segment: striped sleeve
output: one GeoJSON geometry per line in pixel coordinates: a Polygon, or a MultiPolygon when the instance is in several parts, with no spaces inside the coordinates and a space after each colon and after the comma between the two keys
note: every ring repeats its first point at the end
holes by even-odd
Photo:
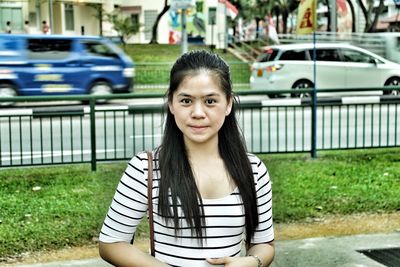
{"type": "Polygon", "coordinates": [[[131,241],[138,225],[146,213],[147,209],[147,157],[145,153],[140,153],[133,158],[132,158],[120,180],[102,227],[99,238],[100,242],[110,243],[123,241],[127,242],[131,241]]]}
{"type": "Polygon", "coordinates": [[[259,224],[252,239],[252,243],[256,244],[270,242],[274,240],[273,220],[272,215],[272,190],[271,183],[268,170],[265,165],[258,157],[255,156],[250,158],[252,164],[256,186],[257,203],[259,218],[259,224]]]}

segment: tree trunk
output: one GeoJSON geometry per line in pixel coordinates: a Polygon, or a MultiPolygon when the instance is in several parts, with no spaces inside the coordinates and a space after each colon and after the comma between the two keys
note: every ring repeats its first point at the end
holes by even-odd
{"type": "Polygon", "coordinates": [[[101,4],[99,10],[98,8],[99,24],[99,28],[100,36],[103,36],[103,10],[101,6],[101,4]]]}
{"type": "Polygon", "coordinates": [[[287,23],[289,15],[288,11],[285,8],[285,11],[284,9],[282,13],[282,17],[283,27],[282,31],[285,35],[287,32],[287,23]]]}
{"type": "Polygon", "coordinates": [[[379,15],[381,14],[385,6],[384,5],[384,0],[380,0],[378,8],[376,13],[375,14],[374,19],[371,24],[369,30],[368,28],[368,32],[374,32],[376,28],[377,23],[379,19],[379,15]]]}
{"type": "Polygon", "coordinates": [[[150,42],[150,44],[156,44],[158,43],[157,38],[158,40],[158,26],[159,22],[164,14],[168,11],[170,7],[168,4],[168,0],[165,0],[164,3],[164,7],[162,11],[158,14],[154,24],[152,28],[152,36],[150,42]]]}
{"type": "Polygon", "coordinates": [[[329,5],[329,1],[326,1],[325,3],[327,7],[327,27],[326,31],[329,32],[331,32],[332,19],[331,16],[331,8],[333,8],[329,5]]]}
{"type": "Polygon", "coordinates": [[[365,19],[366,24],[365,26],[365,30],[368,24],[369,26],[369,20],[368,13],[363,1],[361,0],[357,0],[357,2],[359,6],[360,7],[365,19]]]}
{"type": "Polygon", "coordinates": [[[347,0],[347,2],[349,5],[351,13],[352,23],[352,31],[353,33],[356,32],[356,20],[354,6],[351,0],[347,0]]]}
{"type": "Polygon", "coordinates": [[[259,26],[261,19],[259,17],[255,17],[256,25],[255,34],[256,32],[255,39],[257,40],[259,39],[259,35],[260,25],[259,26]]]}

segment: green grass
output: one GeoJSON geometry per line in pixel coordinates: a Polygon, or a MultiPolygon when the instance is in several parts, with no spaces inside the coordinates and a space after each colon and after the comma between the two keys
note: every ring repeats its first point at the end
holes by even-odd
{"type": "Polygon", "coordinates": [[[317,159],[312,159],[308,156],[294,155],[263,155],[262,159],[267,165],[273,180],[274,206],[274,218],[276,222],[285,222],[329,214],[348,214],[366,212],[376,213],[400,210],[400,149],[379,149],[377,150],[359,150],[320,152],[317,159]]]}
{"type": "MultiPolygon", "coordinates": [[[[15,255],[22,252],[55,249],[67,246],[75,246],[93,243],[96,238],[120,177],[127,163],[99,163],[97,172],[90,172],[90,165],[75,165],[33,168],[4,169],[0,173],[0,258],[15,255]],[[34,191],[37,186],[40,190],[34,191]]],[[[274,218],[275,222],[299,221],[311,217],[317,217],[329,214],[374,213],[399,211],[400,203],[400,148],[388,149],[318,152],[318,159],[311,159],[308,154],[286,154],[260,155],[268,168],[273,182],[274,218]]],[[[147,228],[145,223],[140,226],[139,236],[147,236],[147,228]]]]}
{"type": "MultiPolygon", "coordinates": [[[[173,63],[181,54],[181,45],[153,44],[127,44],[125,52],[137,63],[173,63]]],[[[235,62],[239,61],[234,55],[228,52],[224,53],[224,51],[220,49],[214,49],[213,51],[221,56],[225,61],[230,62],[235,62]]],[[[194,50],[206,50],[210,51],[209,46],[203,45],[189,45],[188,48],[189,51],[194,50]]]]}
{"type": "MultiPolygon", "coordinates": [[[[151,87],[151,85],[165,84],[166,86],[169,82],[169,75],[172,65],[181,54],[181,45],[165,45],[159,44],[155,45],[131,44],[126,46],[125,51],[134,61],[136,65],[136,76],[134,82],[138,85],[146,85],[146,89],[136,89],[135,92],[140,93],[156,92],[160,93],[164,93],[164,89],[156,89],[151,87]]],[[[232,54],[226,51],[219,49],[215,49],[214,52],[218,54],[230,65],[231,71],[231,79],[234,84],[249,84],[250,68],[246,63],[241,62],[232,54]]],[[[210,50],[209,46],[201,45],[189,45],[187,50],[210,50]]],[[[242,86],[237,89],[244,89],[242,86]]]]}

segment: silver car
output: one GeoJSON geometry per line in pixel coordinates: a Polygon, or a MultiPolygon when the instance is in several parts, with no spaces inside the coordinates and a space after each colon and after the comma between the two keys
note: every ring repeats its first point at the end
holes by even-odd
{"type": "MultiPolygon", "coordinates": [[[[250,84],[252,89],[265,90],[299,89],[314,88],[314,76],[316,76],[316,85],[317,89],[355,89],[354,91],[336,92],[334,94],[344,95],[349,94],[374,94],[378,93],[393,94],[397,95],[400,91],[396,89],[388,91],[379,90],[375,91],[368,90],[362,91],[362,88],[380,88],[384,86],[400,86],[400,64],[395,63],[364,49],[349,44],[333,43],[316,43],[315,48],[313,43],[307,43],[303,44],[296,44],[269,46],[263,48],[263,52],[251,66],[251,71],[250,84]],[[316,66],[316,75],[314,75],[314,66],[316,66]],[[317,57],[314,63],[314,53],[317,57]]],[[[297,97],[302,97],[306,94],[293,92],[290,96],[297,97]]],[[[270,93],[269,97],[274,97],[277,95],[270,93]]],[[[328,93],[323,93],[326,95],[332,95],[328,93]]]]}

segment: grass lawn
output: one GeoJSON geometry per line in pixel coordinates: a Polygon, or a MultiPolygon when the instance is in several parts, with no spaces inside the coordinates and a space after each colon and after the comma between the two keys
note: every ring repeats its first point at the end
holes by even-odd
{"type": "MultiPolygon", "coordinates": [[[[161,89],[157,87],[152,87],[152,85],[168,85],[169,81],[169,75],[172,65],[181,54],[181,49],[180,45],[152,44],[128,44],[125,49],[126,53],[134,60],[136,67],[136,76],[134,79],[134,90],[138,93],[147,93],[151,92],[164,93],[166,89],[161,89]]],[[[231,53],[219,49],[215,49],[214,52],[218,54],[229,64],[231,72],[231,78],[234,85],[241,85],[233,88],[239,90],[248,89],[250,73],[250,67],[245,63],[240,61],[231,53]]],[[[189,45],[187,50],[210,50],[209,46],[201,45],[189,45]]]]}
{"type": "MultiPolygon", "coordinates": [[[[90,165],[74,165],[30,168],[5,169],[0,171],[0,258],[28,251],[45,250],[89,244],[95,241],[119,179],[127,163],[122,163],[99,163],[97,172],[90,172],[90,165]]],[[[311,159],[308,154],[284,154],[260,155],[268,168],[273,182],[274,218],[275,222],[299,221],[311,217],[318,217],[330,214],[337,214],[393,212],[399,211],[400,203],[400,147],[391,149],[357,150],[318,152],[318,159],[311,159]]],[[[142,224],[138,232],[139,237],[147,235],[146,224],[142,224]]]]}
{"type": "MultiPolygon", "coordinates": [[[[137,63],[173,63],[181,54],[181,45],[155,44],[128,44],[125,50],[128,55],[137,63]]],[[[239,61],[235,56],[228,52],[224,53],[224,51],[220,49],[212,50],[221,56],[225,61],[230,62],[235,62],[239,61]]],[[[205,45],[193,45],[189,44],[188,49],[189,51],[194,50],[206,50],[210,51],[209,47],[205,45]]]]}

